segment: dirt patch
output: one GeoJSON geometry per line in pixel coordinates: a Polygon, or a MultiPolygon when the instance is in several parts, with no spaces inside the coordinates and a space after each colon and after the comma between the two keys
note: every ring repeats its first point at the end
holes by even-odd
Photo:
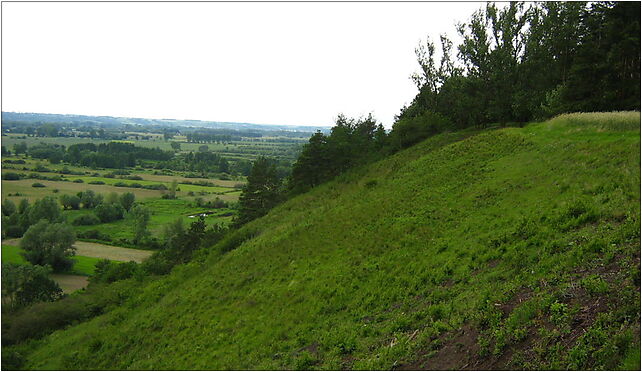
{"type": "Polygon", "coordinates": [[[106,245],[97,243],[77,241],[74,245],[77,249],[77,255],[90,257],[103,258],[118,261],[134,261],[139,263],[153,254],[153,251],[140,250],[106,245]]]}
{"type": "Polygon", "coordinates": [[[399,366],[397,370],[468,370],[475,369],[475,366],[470,364],[479,354],[479,347],[477,343],[478,331],[469,325],[465,325],[460,329],[454,332],[449,332],[441,338],[445,341],[443,346],[433,355],[430,351],[422,352],[416,362],[399,366]]]}
{"type": "Polygon", "coordinates": [[[532,297],[533,293],[532,289],[525,287],[518,290],[509,301],[504,304],[495,304],[502,311],[504,318],[508,316],[515,308],[519,306],[525,301],[532,297]]]}
{"type": "Polygon", "coordinates": [[[50,277],[60,286],[64,293],[71,293],[86,287],[88,283],[88,278],[85,276],[74,275],[60,274],[51,274],[50,277]]]}
{"type": "MultiPolygon", "coordinates": [[[[535,350],[547,347],[538,331],[543,328],[550,331],[558,327],[550,322],[549,314],[539,314],[527,328],[527,335],[524,339],[507,346],[500,355],[481,356],[478,340],[481,333],[471,325],[464,325],[461,329],[445,333],[434,343],[439,346],[418,351],[414,361],[395,368],[402,370],[494,370],[513,369],[513,359],[518,352],[524,360],[538,361],[540,357],[535,350]]],[[[617,305],[618,300],[611,295],[596,295],[588,293],[586,289],[576,284],[582,279],[591,275],[598,275],[613,287],[627,279],[626,272],[618,265],[621,257],[617,257],[611,263],[604,265],[599,263],[592,267],[584,267],[571,271],[571,279],[561,302],[580,310],[573,316],[570,332],[561,334],[557,339],[566,349],[572,348],[580,337],[593,325],[599,314],[608,311],[617,305]]],[[[521,288],[507,302],[494,304],[502,313],[504,319],[523,303],[534,296],[535,292],[529,288],[521,288]]],[[[634,257],[633,264],[639,267],[639,254],[634,257]]],[[[541,283],[542,288],[554,289],[547,283],[541,283]]],[[[494,341],[491,341],[490,349],[492,350],[494,341]]]]}

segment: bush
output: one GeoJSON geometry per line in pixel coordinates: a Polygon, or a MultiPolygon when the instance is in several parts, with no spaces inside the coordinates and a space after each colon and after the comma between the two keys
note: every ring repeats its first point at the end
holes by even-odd
{"type": "Polygon", "coordinates": [[[38,182],[32,184],[32,187],[37,188],[42,188],[47,187],[43,184],[38,182]]]}
{"type": "Polygon", "coordinates": [[[55,198],[51,196],[48,196],[36,201],[32,206],[28,208],[28,217],[29,225],[32,225],[43,219],[44,219],[50,222],[59,222],[63,220],[62,214],[59,206],[55,198]]]}
{"type": "Polygon", "coordinates": [[[97,230],[88,230],[90,231],[80,232],[77,234],[78,238],[86,239],[90,239],[106,241],[110,242],[112,240],[110,236],[101,232],[97,230]]]}
{"type": "Polygon", "coordinates": [[[64,209],[68,209],[77,210],[80,208],[81,199],[77,196],[75,195],[70,195],[64,194],[59,197],[59,200],[64,209]]]}
{"type": "Polygon", "coordinates": [[[32,338],[39,338],[57,329],[61,329],[79,320],[87,319],[91,313],[87,298],[83,296],[71,296],[55,302],[39,303],[13,314],[3,314],[2,325],[2,338],[3,346],[16,344],[32,338]]]}
{"type": "Polygon", "coordinates": [[[394,150],[397,150],[409,147],[431,136],[439,133],[452,126],[448,119],[439,114],[428,111],[416,117],[401,119],[394,124],[390,135],[390,139],[394,150]]]}
{"type": "Polygon", "coordinates": [[[91,190],[87,190],[85,191],[80,193],[77,195],[81,198],[81,202],[84,208],[93,208],[102,203],[103,197],[101,194],[97,194],[93,191],[91,190]]]}
{"type": "Polygon", "coordinates": [[[7,172],[3,174],[2,175],[2,180],[20,180],[21,178],[19,174],[14,172],[7,172]]]}
{"type": "Polygon", "coordinates": [[[33,169],[33,171],[38,172],[49,172],[52,171],[48,168],[40,164],[37,164],[33,169]]]}
{"type": "Polygon", "coordinates": [[[144,185],[141,187],[145,189],[156,190],[167,190],[167,187],[163,184],[154,184],[150,185],[144,185]]]}
{"type": "Polygon", "coordinates": [[[99,218],[93,214],[85,214],[87,215],[83,215],[79,216],[72,221],[72,225],[81,226],[95,225],[100,223],[101,222],[99,218]]]}
{"type": "Polygon", "coordinates": [[[24,232],[23,228],[20,226],[16,225],[12,225],[5,228],[5,233],[7,238],[18,238],[22,236],[24,232]]]}
{"type": "Polygon", "coordinates": [[[2,264],[2,289],[3,305],[8,305],[12,309],[23,307],[39,301],[54,301],[62,296],[62,290],[54,281],[48,278],[52,268],[36,265],[19,265],[8,263],[2,264]]]}
{"type": "Polygon", "coordinates": [[[121,280],[128,279],[134,276],[139,269],[139,265],[136,262],[132,261],[124,263],[114,263],[106,259],[97,262],[95,267],[96,267],[94,275],[90,279],[91,283],[110,283],[121,280]]]}
{"type": "Polygon", "coordinates": [[[95,212],[96,216],[100,219],[100,221],[104,223],[119,220],[123,218],[125,211],[122,205],[113,203],[114,204],[108,204],[102,203],[95,208],[95,212]]]}
{"type": "Polygon", "coordinates": [[[72,181],[75,183],[84,183],[84,180],[80,179],[76,179],[72,181]]]}
{"type": "Polygon", "coordinates": [[[2,213],[4,216],[10,216],[16,212],[17,210],[15,203],[8,199],[5,199],[4,202],[1,207],[2,213]]]}
{"type": "Polygon", "coordinates": [[[151,256],[142,263],[141,267],[144,272],[151,275],[165,275],[169,273],[174,265],[173,261],[168,257],[165,251],[157,251],[151,256]]]}
{"type": "Polygon", "coordinates": [[[95,185],[104,185],[105,183],[104,181],[96,180],[92,181],[89,181],[88,184],[95,185]]]}
{"type": "Polygon", "coordinates": [[[120,203],[126,211],[129,211],[133,205],[135,201],[135,196],[132,192],[127,192],[120,195],[119,200],[120,203]]]}

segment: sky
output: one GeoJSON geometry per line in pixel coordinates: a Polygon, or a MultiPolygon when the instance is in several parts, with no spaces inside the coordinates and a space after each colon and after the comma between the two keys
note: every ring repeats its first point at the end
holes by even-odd
{"type": "Polygon", "coordinates": [[[464,21],[484,4],[475,2],[388,3],[14,3],[2,2],[2,111],[204,120],[271,124],[331,126],[339,112],[354,118],[371,113],[389,129],[402,106],[411,102],[418,90],[408,76],[419,69],[413,49],[429,35],[437,45],[441,32],[458,41],[455,24],[464,21]]]}

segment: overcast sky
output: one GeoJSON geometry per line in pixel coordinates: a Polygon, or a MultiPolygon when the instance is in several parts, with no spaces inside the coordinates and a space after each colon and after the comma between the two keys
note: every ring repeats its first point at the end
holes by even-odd
{"type": "Polygon", "coordinates": [[[300,125],[331,125],[338,112],[357,117],[371,112],[388,128],[402,106],[410,102],[418,90],[408,76],[418,69],[413,49],[429,34],[437,43],[440,32],[456,38],[455,24],[466,20],[482,3],[146,3],[6,3],[2,3],[2,110],[7,111],[207,120],[300,125]]]}

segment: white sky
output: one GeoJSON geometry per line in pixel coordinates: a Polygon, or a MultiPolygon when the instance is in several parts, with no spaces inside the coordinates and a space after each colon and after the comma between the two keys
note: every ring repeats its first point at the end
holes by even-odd
{"type": "Polygon", "coordinates": [[[429,34],[438,46],[438,35],[445,32],[456,40],[455,24],[466,20],[482,3],[135,3],[6,3],[2,5],[2,110],[6,111],[206,120],[301,125],[331,125],[338,112],[357,117],[372,112],[388,129],[402,106],[411,101],[417,91],[409,76],[418,69],[413,49],[429,34]]]}

